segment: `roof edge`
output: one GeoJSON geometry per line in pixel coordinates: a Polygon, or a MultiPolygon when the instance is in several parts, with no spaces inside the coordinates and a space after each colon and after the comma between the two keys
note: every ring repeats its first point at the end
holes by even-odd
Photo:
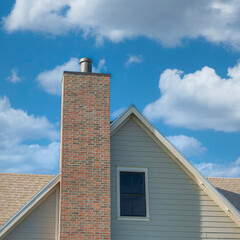
{"type": "Polygon", "coordinates": [[[59,183],[60,179],[60,173],[59,173],[35,195],[14,215],[0,228],[0,240],[4,236],[14,227],[16,223],[20,220],[35,206],[39,203],[41,199],[45,196],[59,183]]]}

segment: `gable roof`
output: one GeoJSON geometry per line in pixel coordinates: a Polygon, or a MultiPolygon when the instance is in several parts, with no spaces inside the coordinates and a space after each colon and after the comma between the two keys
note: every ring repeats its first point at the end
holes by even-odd
{"type": "MultiPolygon", "coordinates": [[[[240,183],[240,179],[235,178],[235,183],[231,189],[226,190],[225,188],[229,183],[228,187],[230,186],[233,179],[229,180],[228,178],[209,178],[208,177],[209,181],[182,156],[168,140],[161,135],[135,107],[133,104],[129,109],[122,114],[114,121],[110,125],[111,136],[131,117],[140,124],[141,127],[146,130],[150,137],[165,150],[174,161],[195,181],[204,192],[210,196],[231,219],[240,227],[240,206],[234,203],[240,200],[240,188],[235,185],[240,183]],[[233,204],[229,202],[233,200],[233,204]],[[213,185],[212,184],[216,185],[216,189],[213,185]],[[234,193],[236,191],[235,195],[230,193],[234,193]],[[224,194],[226,198],[223,196],[224,194]]],[[[44,187],[31,199],[11,218],[0,228],[0,237],[2,236],[17,224],[20,219],[26,214],[60,182],[60,173],[56,176],[44,187]]]]}
{"type": "Polygon", "coordinates": [[[220,208],[240,227],[240,212],[230,203],[228,199],[223,196],[199,171],[162,135],[161,135],[157,129],[153,127],[147,119],[136,109],[134,105],[132,105],[122,114],[110,125],[111,129],[111,135],[113,135],[128,119],[132,117],[148,134],[160,147],[164,149],[173,160],[189,175],[209,197],[211,197],[220,208]]]}
{"type": "Polygon", "coordinates": [[[25,174],[0,173],[0,212],[0,227],[6,222],[20,209],[36,194],[55,176],[51,175],[25,174]]]}

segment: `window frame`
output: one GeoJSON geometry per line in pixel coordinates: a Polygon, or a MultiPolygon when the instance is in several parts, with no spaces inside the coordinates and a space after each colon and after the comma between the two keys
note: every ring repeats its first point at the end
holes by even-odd
{"type": "Polygon", "coordinates": [[[117,219],[120,220],[131,220],[148,221],[149,219],[149,200],[148,181],[148,169],[146,168],[125,167],[124,167],[117,167],[117,219]],[[123,172],[138,172],[145,173],[145,190],[146,216],[121,216],[120,209],[120,172],[123,172]]]}

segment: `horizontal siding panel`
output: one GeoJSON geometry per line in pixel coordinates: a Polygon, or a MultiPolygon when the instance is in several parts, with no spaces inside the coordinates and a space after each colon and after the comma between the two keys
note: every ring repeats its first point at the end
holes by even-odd
{"type": "MultiPolygon", "coordinates": [[[[185,179],[181,178],[179,179],[173,178],[169,178],[159,177],[159,174],[151,174],[151,177],[148,178],[151,183],[157,183],[159,186],[167,184],[184,185],[194,185],[194,183],[189,179],[185,179]]],[[[113,171],[111,172],[112,178],[111,183],[114,184],[117,182],[117,177],[115,172],[113,171]]],[[[199,199],[198,197],[194,195],[195,197],[195,198],[199,199]]],[[[165,174],[164,176],[166,176],[165,174]]]]}
{"type": "MultiPolygon", "coordinates": [[[[154,162],[150,160],[145,159],[145,161],[137,161],[139,160],[129,162],[126,158],[122,161],[120,160],[125,166],[147,166],[149,168],[156,168],[158,167],[163,169],[165,168],[170,169],[174,169],[172,170],[178,173],[180,172],[179,170],[179,166],[176,164],[175,164],[168,162],[162,162],[160,161],[154,162]]],[[[114,165],[115,162],[111,163],[114,165]]],[[[154,172],[153,170],[152,172],[154,172]]]]}
{"type": "MultiPolygon", "coordinates": [[[[185,215],[171,215],[165,214],[167,215],[160,214],[162,215],[153,215],[151,216],[151,220],[156,221],[154,220],[159,220],[159,222],[163,223],[163,221],[171,221],[175,222],[176,221],[183,222],[187,224],[189,221],[198,222],[199,224],[205,222],[213,222],[213,224],[219,223],[223,222],[224,223],[229,223],[233,224],[232,220],[228,217],[226,215],[220,216],[211,216],[213,215],[207,216],[203,216],[195,215],[189,216],[185,215]]],[[[129,224],[129,221],[128,222],[129,224]]]]}
{"type": "Polygon", "coordinates": [[[8,236],[10,237],[5,239],[12,240],[23,240],[21,239],[28,240],[36,239],[39,240],[44,240],[49,239],[47,240],[53,239],[53,240],[55,239],[55,235],[51,233],[39,233],[36,235],[35,233],[29,232],[26,232],[22,233],[17,233],[17,235],[14,235],[14,237],[10,235],[8,236]]]}
{"type": "MultiPolygon", "coordinates": [[[[166,239],[166,237],[164,236],[160,237],[162,236],[155,236],[154,238],[154,236],[150,238],[148,237],[147,239],[159,240],[204,240],[207,238],[202,238],[196,237],[198,238],[188,237],[190,238],[182,237],[169,237],[166,239]]],[[[131,240],[146,240],[146,238],[145,236],[138,236],[137,238],[134,236],[129,236],[121,234],[121,235],[112,234],[112,235],[111,239],[118,240],[124,240],[122,239],[131,240]]],[[[221,239],[216,239],[219,240],[223,240],[221,239]]]]}
{"type": "Polygon", "coordinates": [[[143,136],[140,138],[136,136],[128,135],[127,139],[125,135],[114,135],[111,139],[111,143],[114,144],[116,143],[114,142],[141,142],[152,143],[152,139],[149,138],[149,136],[143,136]]]}
{"type": "Polygon", "coordinates": [[[229,239],[229,238],[233,239],[237,239],[239,240],[240,238],[240,234],[232,233],[207,233],[207,239],[218,239],[220,238],[225,239],[229,239]]]}
{"type": "Polygon", "coordinates": [[[142,157],[144,158],[137,157],[131,158],[128,156],[119,156],[121,157],[114,156],[114,160],[111,161],[113,161],[112,164],[113,165],[119,162],[119,161],[123,163],[127,162],[131,162],[133,164],[144,163],[149,165],[150,168],[151,166],[151,164],[156,167],[159,166],[170,168],[179,168],[179,167],[176,163],[172,161],[172,162],[167,161],[166,157],[151,158],[142,157]]]}
{"type": "Polygon", "coordinates": [[[195,206],[197,205],[192,205],[174,204],[151,204],[151,208],[150,209],[158,210],[162,210],[162,209],[166,210],[167,209],[172,210],[176,210],[193,211],[207,211],[222,212],[222,211],[218,206],[214,205],[208,206],[203,205],[195,206]]]}
{"type": "MultiPolygon", "coordinates": [[[[210,221],[203,221],[203,217],[201,221],[199,218],[189,217],[184,217],[184,216],[177,218],[173,218],[172,216],[172,219],[168,217],[161,216],[157,219],[152,219],[151,217],[151,221],[143,222],[145,221],[139,221],[136,225],[140,227],[157,226],[178,226],[189,227],[193,226],[194,227],[198,226],[203,227],[212,227],[216,228],[216,222],[218,222],[218,224],[217,228],[234,228],[234,226],[234,224],[228,219],[223,217],[223,218],[218,217],[218,218],[214,217],[213,219],[205,217],[205,219],[210,221]],[[162,220],[160,225],[158,220],[162,220]]],[[[112,224],[118,225],[120,227],[125,228],[126,225],[132,228],[137,223],[134,221],[126,221],[118,222],[121,221],[116,219],[112,221],[112,224]]],[[[235,227],[237,230],[238,228],[239,227],[235,227]]]]}
{"type": "MultiPolygon", "coordinates": [[[[158,153],[156,156],[148,157],[140,155],[138,156],[133,154],[133,155],[128,154],[124,152],[121,152],[122,155],[113,154],[113,152],[111,156],[113,158],[111,159],[112,165],[115,162],[124,161],[128,161],[139,162],[143,161],[162,162],[169,163],[168,157],[164,155],[164,154],[160,156],[158,153]]],[[[174,162],[173,159],[172,162],[174,162]]],[[[114,151],[117,152],[119,151],[114,151]]]]}
{"type": "MultiPolygon", "coordinates": [[[[165,231],[143,231],[137,230],[131,229],[133,230],[128,230],[124,229],[124,233],[128,236],[133,236],[138,237],[135,239],[138,239],[139,236],[154,237],[189,237],[187,238],[194,237],[205,237],[206,239],[206,233],[187,232],[178,232],[173,229],[170,231],[169,232],[165,231]]],[[[123,230],[122,229],[120,230],[115,229],[114,232],[114,234],[120,235],[121,234],[123,230]]]]}
{"type": "Polygon", "coordinates": [[[130,156],[139,157],[137,156],[142,157],[149,158],[153,157],[157,157],[158,158],[163,156],[160,155],[159,157],[159,152],[154,152],[140,151],[142,152],[134,151],[128,151],[126,152],[121,150],[123,149],[112,150],[111,148],[111,156],[113,160],[114,158],[112,157],[117,156],[128,156],[132,157],[130,156]]]}
{"type": "Polygon", "coordinates": [[[143,146],[124,145],[117,145],[119,146],[112,145],[111,149],[111,153],[112,152],[120,150],[126,152],[136,152],[155,153],[160,154],[164,152],[158,147],[154,145],[152,146],[145,146],[143,149],[143,146]]]}
{"type": "MultiPolygon", "coordinates": [[[[154,169],[152,168],[147,170],[149,170],[149,177],[157,177],[162,176],[160,177],[164,178],[164,176],[168,178],[175,179],[176,179],[177,182],[177,179],[189,179],[189,177],[184,176],[181,172],[175,173],[177,172],[166,173],[167,169],[168,168],[154,169]],[[153,170],[154,170],[154,172],[150,172],[153,170]]],[[[131,164],[126,164],[120,163],[119,166],[122,167],[132,167],[135,165],[131,164]]],[[[140,167],[147,168],[147,164],[138,164],[138,165],[134,167],[140,167]]],[[[116,178],[116,173],[117,172],[113,171],[111,172],[111,176],[116,178]]]]}
{"type": "Polygon", "coordinates": [[[130,146],[127,151],[124,151],[123,148],[117,148],[119,149],[113,148],[111,150],[111,156],[131,156],[129,157],[133,156],[138,157],[142,156],[146,158],[157,157],[166,157],[159,151],[146,151],[145,149],[141,149],[138,151],[137,151],[133,149],[131,150],[130,146]]]}
{"type": "MultiPolygon", "coordinates": [[[[145,141],[131,140],[126,141],[126,139],[124,140],[123,140],[116,139],[112,140],[112,146],[114,146],[114,148],[125,146],[139,147],[143,147],[149,149],[147,148],[152,148],[154,147],[158,151],[163,152],[157,145],[153,145],[152,141],[149,138],[149,141],[145,141]]],[[[134,138],[137,139],[139,138],[134,138]]]]}
{"type": "MultiPolygon", "coordinates": [[[[151,209],[150,207],[150,218],[154,220],[154,216],[160,215],[178,216],[197,216],[199,219],[204,216],[208,216],[223,217],[227,215],[224,212],[220,211],[212,211],[204,210],[206,211],[190,210],[186,211],[186,210],[178,208],[177,210],[175,209],[168,208],[159,210],[157,209],[151,209]]],[[[113,209],[112,210],[113,215],[115,213],[116,215],[117,210],[113,209]]],[[[118,223],[121,224],[121,223],[122,222],[118,223]]]]}
{"type": "Polygon", "coordinates": [[[51,224],[50,226],[50,224],[46,226],[29,226],[28,228],[20,229],[22,230],[17,229],[15,233],[18,234],[26,234],[30,233],[35,234],[43,234],[41,233],[52,235],[52,229],[56,228],[55,227],[55,224],[51,224]]]}
{"type": "MultiPolygon", "coordinates": [[[[158,236],[156,237],[153,236],[153,237],[147,239],[158,240],[207,240],[207,238],[201,237],[202,238],[198,237],[169,237],[166,239],[167,238],[163,236],[163,237],[158,236]]],[[[137,238],[133,236],[120,235],[112,235],[112,237],[111,239],[117,240],[121,240],[125,239],[130,240],[146,240],[146,237],[142,236],[138,236],[137,238]]],[[[210,240],[237,240],[234,238],[214,238],[210,240]]]]}
{"type": "MultiPolygon", "coordinates": [[[[47,221],[49,220],[43,221],[45,220],[39,221],[34,221],[36,220],[26,222],[25,220],[22,224],[22,227],[28,229],[27,231],[32,230],[37,227],[37,228],[41,229],[41,231],[45,228],[47,229],[55,227],[55,218],[54,221],[47,221]]],[[[23,231],[21,232],[26,231],[19,228],[15,230],[17,231],[15,232],[23,231]]]]}
{"type": "MultiPolygon", "coordinates": [[[[148,189],[155,189],[159,187],[161,187],[161,189],[176,189],[183,190],[182,193],[183,194],[184,194],[184,190],[194,190],[198,192],[202,191],[203,190],[199,190],[196,186],[196,184],[191,183],[183,184],[177,183],[179,182],[173,183],[163,183],[163,184],[155,182],[151,182],[151,188],[148,189]]],[[[117,186],[117,180],[116,178],[112,178],[111,184],[114,186],[117,186]]]]}
{"type": "MultiPolygon", "coordinates": [[[[225,227],[221,228],[209,227],[208,226],[202,227],[196,225],[184,226],[173,225],[169,226],[165,225],[156,225],[150,224],[152,225],[137,225],[134,227],[134,231],[146,231],[157,232],[161,231],[162,232],[169,232],[173,230],[177,232],[199,233],[207,233],[205,232],[211,233],[215,233],[216,231],[219,233],[239,233],[239,230],[236,226],[235,228],[231,226],[232,227],[225,227]]],[[[113,227],[112,225],[112,230],[123,230],[132,231],[133,227],[132,225],[114,225],[113,227]]]]}
{"type": "Polygon", "coordinates": [[[5,239],[6,240],[46,240],[46,239],[50,240],[54,240],[55,238],[56,216],[56,190],[52,193],[38,206],[18,225],[14,228],[12,232],[11,231],[5,239]]]}
{"type": "MultiPolygon", "coordinates": [[[[159,193],[159,194],[152,193],[148,194],[150,195],[150,199],[154,199],[165,198],[170,199],[168,198],[177,199],[184,199],[183,195],[184,197],[185,195],[185,199],[189,197],[191,200],[191,198],[195,199],[194,196],[195,195],[196,197],[196,194],[192,193],[194,194],[186,194],[185,192],[184,196],[181,192],[181,194],[175,194],[174,192],[172,193],[168,193],[167,195],[159,193]]],[[[199,200],[202,197],[207,197],[203,191],[201,193],[199,190],[198,194],[199,196],[199,200]]],[[[209,197],[208,198],[209,200],[209,197]]]]}
{"type": "Polygon", "coordinates": [[[151,208],[152,207],[154,207],[156,205],[191,205],[195,207],[193,208],[197,208],[199,206],[212,206],[216,207],[216,204],[211,200],[206,200],[198,201],[186,199],[150,199],[151,208]]]}
{"type": "MultiPolygon", "coordinates": [[[[128,137],[128,136],[132,136],[140,138],[142,137],[146,137],[147,135],[145,133],[138,131],[140,132],[132,131],[134,132],[129,132],[125,130],[121,130],[121,131],[117,133],[117,136],[124,136],[126,139],[127,141],[128,137]]],[[[115,139],[113,138],[112,138],[113,140],[115,139]]]]}

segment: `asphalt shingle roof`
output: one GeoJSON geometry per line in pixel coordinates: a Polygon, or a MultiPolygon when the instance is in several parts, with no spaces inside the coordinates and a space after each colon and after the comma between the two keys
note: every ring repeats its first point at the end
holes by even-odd
{"type": "Polygon", "coordinates": [[[232,178],[214,177],[209,177],[207,178],[219,191],[223,195],[240,211],[240,178],[232,178]]]}
{"type": "Polygon", "coordinates": [[[7,221],[19,210],[36,194],[55,176],[51,175],[20,174],[0,173],[0,227],[7,221]]]}

